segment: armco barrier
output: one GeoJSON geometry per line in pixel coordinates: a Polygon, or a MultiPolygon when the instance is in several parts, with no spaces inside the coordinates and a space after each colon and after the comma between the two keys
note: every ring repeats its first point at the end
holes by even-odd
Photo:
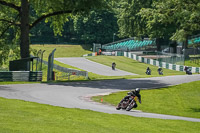
{"type": "Polygon", "coordinates": [[[92,56],[97,56],[97,52],[92,53],[83,55],[83,57],[92,56]]]}
{"type": "MultiPolygon", "coordinates": [[[[72,75],[75,73],[77,76],[84,76],[87,80],[88,78],[88,72],[86,71],[82,71],[68,68],[62,67],[58,65],[54,64],[54,69],[56,69],[62,72],[69,73],[72,75]]],[[[48,65],[48,62],[43,60],[43,63],[47,65],[48,65]]]]}
{"type": "Polygon", "coordinates": [[[5,72],[0,72],[0,81],[42,81],[42,71],[37,71],[33,72],[29,71],[3,71],[5,72]]]}
{"type": "MultiPolygon", "coordinates": [[[[124,56],[124,52],[120,51],[116,51],[108,52],[103,51],[101,54],[101,55],[114,56],[124,56]]],[[[92,56],[97,56],[97,52],[93,53],[83,55],[83,57],[92,56]]]]}
{"type": "MultiPolygon", "coordinates": [[[[181,65],[172,64],[168,63],[155,60],[152,59],[148,59],[137,55],[130,52],[124,52],[124,56],[138,61],[143,63],[150,64],[156,66],[162,67],[167,69],[179,71],[184,71],[185,66],[181,65]]],[[[200,67],[188,67],[191,69],[192,73],[200,73],[200,67]]]]}

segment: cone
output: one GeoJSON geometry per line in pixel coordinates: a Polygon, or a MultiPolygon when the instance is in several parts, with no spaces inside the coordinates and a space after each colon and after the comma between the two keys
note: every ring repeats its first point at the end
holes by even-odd
{"type": "Polygon", "coordinates": [[[101,98],[101,102],[103,102],[103,98],[101,98]]]}

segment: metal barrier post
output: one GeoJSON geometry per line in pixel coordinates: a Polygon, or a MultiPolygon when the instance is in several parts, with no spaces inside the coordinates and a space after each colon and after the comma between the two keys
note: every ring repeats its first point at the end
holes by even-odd
{"type": "Polygon", "coordinates": [[[54,52],[56,51],[56,47],[49,55],[48,60],[48,68],[47,77],[47,81],[49,81],[53,80],[53,68],[54,62],[53,64],[54,58],[54,52]]]}

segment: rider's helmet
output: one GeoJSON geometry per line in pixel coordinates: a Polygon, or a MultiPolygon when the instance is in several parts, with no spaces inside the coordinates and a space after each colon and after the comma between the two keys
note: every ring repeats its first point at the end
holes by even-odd
{"type": "Polygon", "coordinates": [[[140,88],[136,88],[135,91],[135,92],[140,93],[140,88]]]}

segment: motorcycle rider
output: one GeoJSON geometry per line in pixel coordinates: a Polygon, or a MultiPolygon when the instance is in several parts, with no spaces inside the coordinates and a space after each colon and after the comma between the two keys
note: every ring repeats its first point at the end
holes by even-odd
{"type": "Polygon", "coordinates": [[[189,67],[187,66],[186,65],[184,69],[186,72],[187,73],[185,74],[192,75],[192,73],[189,67]]]}
{"type": "MultiPolygon", "coordinates": [[[[127,93],[128,95],[123,98],[118,105],[116,109],[119,109],[121,104],[124,103],[122,102],[127,100],[132,96],[137,96],[140,104],[141,104],[141,97],[140,92],[140,88],[136,88],[136,89],[127,93]]],[[[135,103],[134,108],[138,107],[137,106],[137,103],[135,103]]]]}
{"type": "Polygon", "coordinates": [[[151,70],[148,66],[145,73],[148,75],[151,75],[151,70]]]}
{"type": "Polygon", "coordinates": [[[161,67],[158,67],[158,70],[157,70],[159,74],[159,75],[163,75],[163,71],[161,67]]]}

